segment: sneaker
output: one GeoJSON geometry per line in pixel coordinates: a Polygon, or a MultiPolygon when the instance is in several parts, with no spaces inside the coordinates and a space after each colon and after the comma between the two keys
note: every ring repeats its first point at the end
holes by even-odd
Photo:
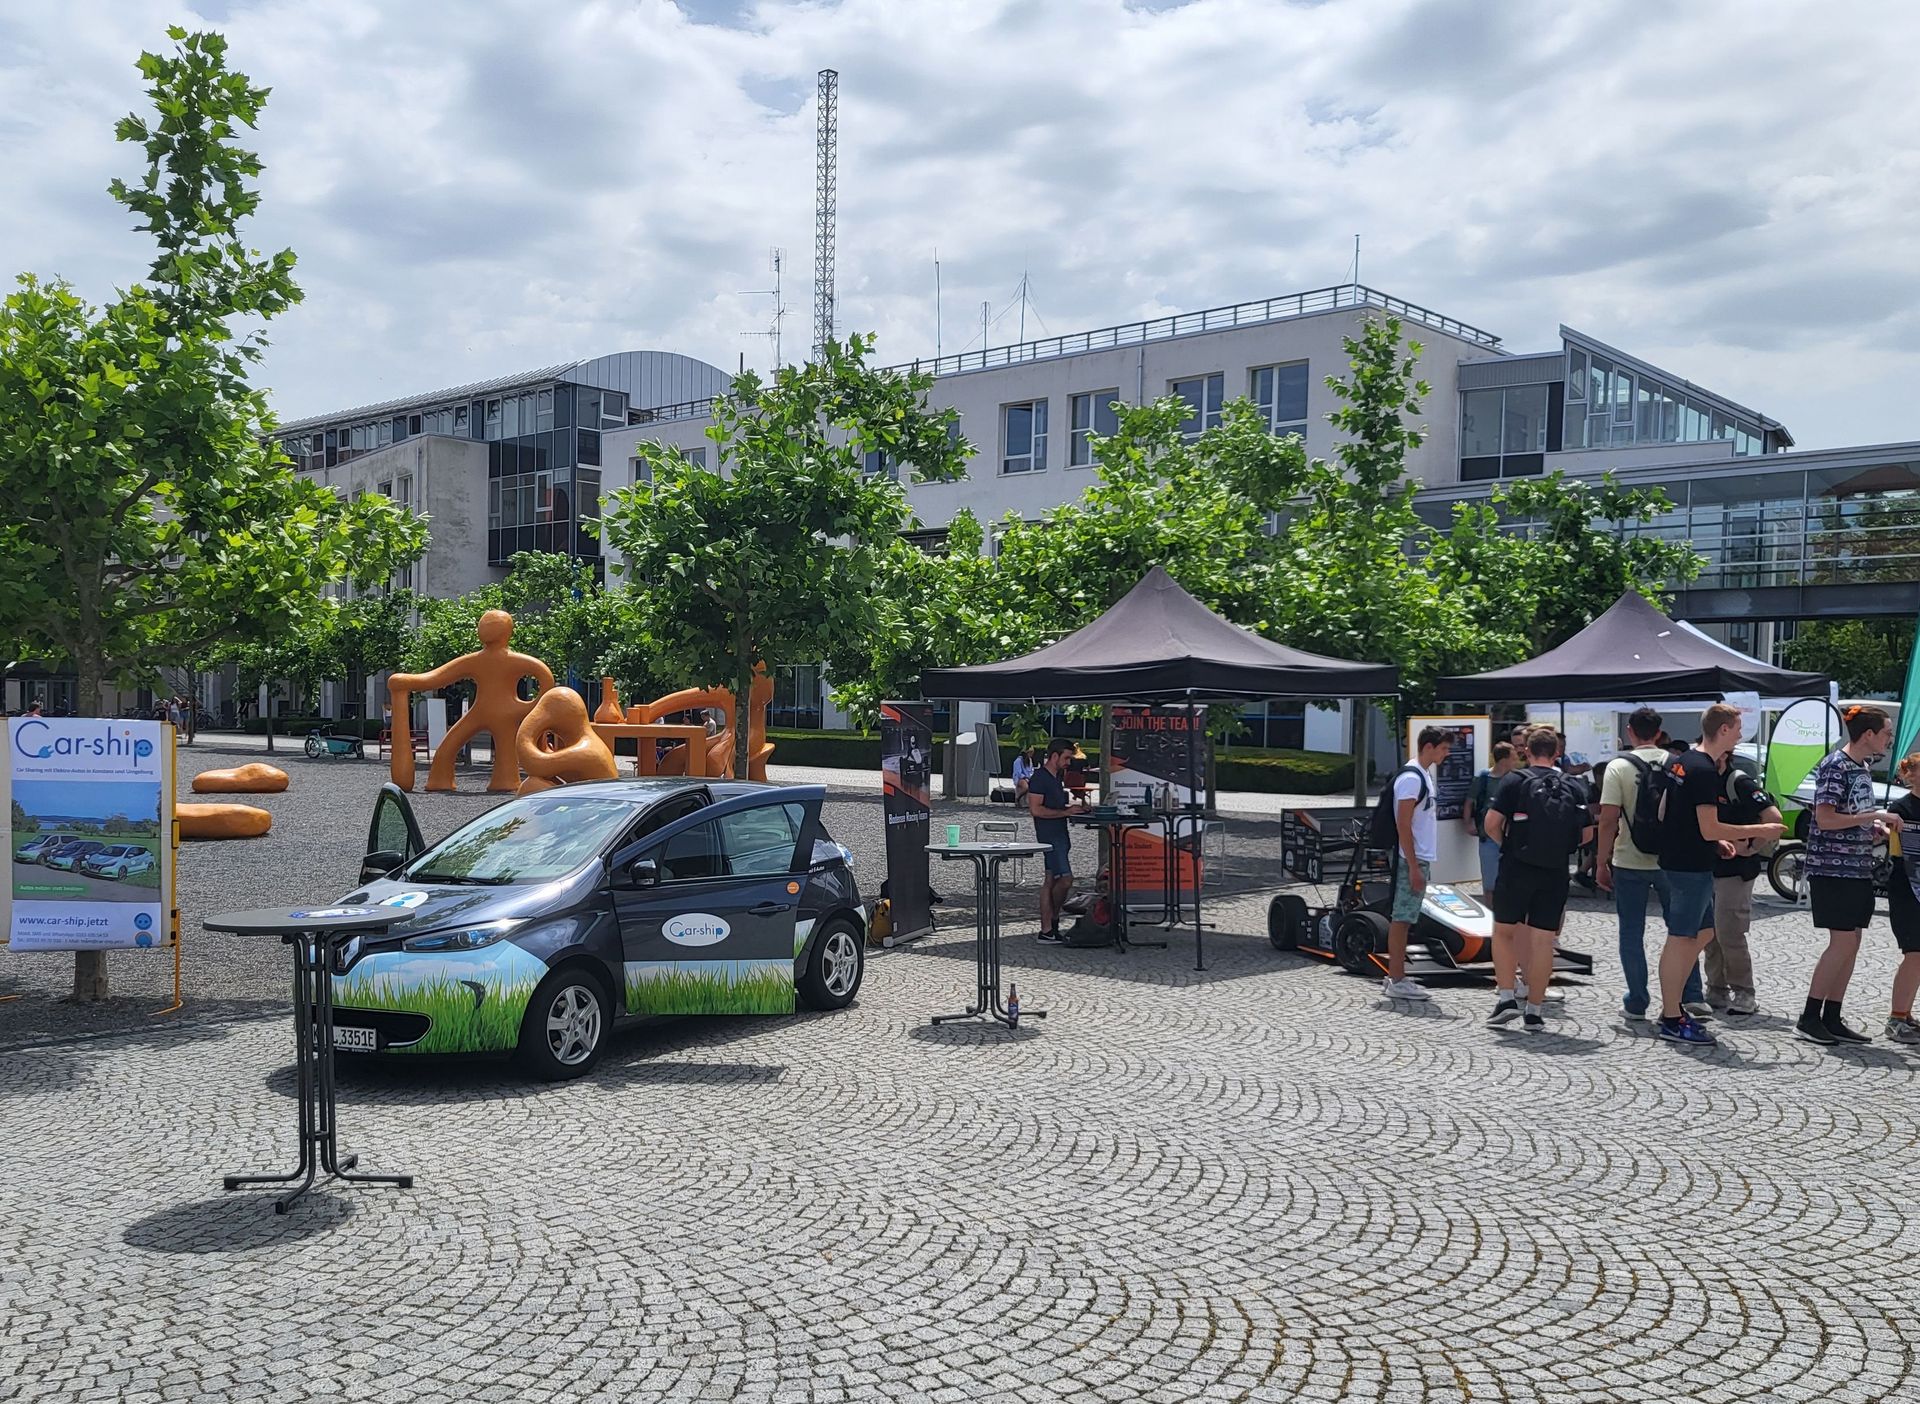
{"type": "Polygon", "coordinates": [[[1833,1046],[1838,1040],[1817,1016],[1803,1014],[1796,1023],[1796,1035],[1806,1041],[1824,1046],[1833,1046]]]}
{"type": "Polygon", "coordinates": [[[1713,1007],[1704,1001],[1683,1002],[1683,1012],[1697,1020],[1711,1018],[1714,1013],[1713,1007]]]}
{"type": "Polygon", "coordinates": [[[1622,1010],[1622,1016],[1629,1023],[1643,1023],[1648,1022],[1650,1016],[1646,1009],[1636,1010],[1623,1005],[1622,1010]]]}
{"type": "Polygon", "coordinates": [[[1529,1034],[1543,1032],[1546,1026],[1544,1017],[1540,1014],[1532,1012],[1528,1012],[1523,1015],[1522,1027],[1529,1034]]]}
{"type": "Polygon", "coordinates": [[[1889,1017],[1884,1024],[1884,1033],[1888,1040],[1898,1044],[1911,1045],[1920,1045],[1920,1022],[1910,1017],[1902,1019],[1889,1017]]]}
{"type": "Polygon", "coordinates": [[[1657,1028],[1657,1036],[1664,1040],[1694,1046],[1714,1046],[1718,1041],[1699,1024],[1684,1015],[1676,1019],[1660,1018],[1657,1028]]]}
{"type": "Polygon", "coordinates": [[[1706,992],[1705,1003],[1715,1013],[1728,1009],[1733,1001],[1733,995],[1730,989],[1712,988],[1706,992]]]}
{"type": "Polygon", "coordinates": [[[1847,1044],[1862,1044],[1871,1042],[1871,1037],[1854,1030],[1844,1023],[1839,1015],[1831,1015],[1822,1020],[1823,1025],[1837,1042],[1847,1044]]]}
{"type": "Polygon", "coordinates": [[[1497,1002],[1487,1021],[1489,1026],[1501,1026],[1509,1023],[1521,1014],[1521,1007],[1516,998],[1502,997],[1497,1002]]]}
{"type": "Polygon", "coordinates": [[[1732,995],[1725,1012],[1728,1016],[1745,1017],[1754,1015],[1758,1013],[1756,996],[1752,992],[1739,991],[1732,995]]]}
{"type": "Polygon", "coordinates": [[[1403,978],[1396,980],[1390,977],[1383,980],[1382,993],[1385,998],[1418,1001],[1426,1001],[1430,999],[1430,994],[1425,988],[1410,979],[1403,978]]]}
{"type": "Polygon", "coordinates": [[[1035,939],[1040,943],[1054,945],[1064,944],[1064,938],[1058,928],[1049,929],[1038,932],[1035,939]]]}
{"type": "Polygon", "coordinates": [[[1528,988],[1524,976],[1516,975],[1515,997],[1522,1003],[1536,1002],[1546,1005],[1562,1005],[1565,1001],[1565,992],[1550,988],[1541,994],[1537,1001],[1530,1001],[1528,988]]]}

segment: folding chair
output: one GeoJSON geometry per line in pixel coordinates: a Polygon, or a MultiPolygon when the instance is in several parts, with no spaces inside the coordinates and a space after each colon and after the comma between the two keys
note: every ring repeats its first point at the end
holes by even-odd
{"type": "MultiPolygon", "coordinates": [[[[1018,841],[1020,834],[1020,824],[1011,820],[983,820],[976,823],[976,841],[986,841],[989,834],[999,841],[1018,841]]],[[[1015,886],[1024,885],[1027,858],[1023,856],[1010,860],[1011,880],[1015,886]]]]}

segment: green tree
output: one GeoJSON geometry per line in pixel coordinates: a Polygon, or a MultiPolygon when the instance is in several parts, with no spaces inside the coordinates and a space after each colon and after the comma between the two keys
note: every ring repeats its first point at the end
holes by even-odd
{"type": "MultiPolygon", "coordinates": [[[[686,672],[690,686],[726,686],[744,700],[759,666],[842,655],[873,635],[881,613],[875,597],[910,510],[900,483],[864,470],[868,453],[882,453],[921,480],[958,476],[966,456],[953,412],[925,408],[931,376],[878,369],[868,364],[873,338],[858,335],[828,346],[813,365],[781,368],[770,382],[744,373],[714,403],[715,467],[698,467],[672,447],[643,441],[636,447],[651,471],[645,480],[616,493],[602,524],[605,537],[625,557],[619,569],[637,585],[638,616],[667,666],[686,672]]],[[[747,772],[748,727],[736,727],[735,774],[747,772]]]]}
{"type": "Polygon", "coordinates": [[[1782,651],[1788,667],[1826,675],[1837,683],[1843,696],[1899,695],[1904,686],[1905,675],[1914,642],[1914,625],[1910,619],[1902,618],[1806,621],[1801,623],[1782,651]]]}
{"type": "Polygon", "coordinates": [[[11,801],[11,829],[16,834],[37,832],[39,828],[38,820],[28,814],[17,798],[11,801]]]}
{"type": "Polygon", "coordinates": [[[366,677],[384,670],[398,669],[411,648],[414,631],[413,614],[418,602],[410,591],[376,591],[339,602],[328,621],[330,673],[345,678],[349,696],[355,695],[366,677]]]}

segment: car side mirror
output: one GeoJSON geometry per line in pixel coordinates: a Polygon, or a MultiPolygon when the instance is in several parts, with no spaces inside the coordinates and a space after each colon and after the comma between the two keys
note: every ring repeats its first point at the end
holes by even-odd
{"type": "Polygon", "coordinates": [[[384,878],[402,866],[405,860],[404,855],[399,852],[390,850],[380,850],[367,853],[363,858],[360,879],[363,883],[384,878]]]}
{"type": "Polygon", "coordinates": [[[637,888],[658,886],[660,880],[659,869],[656,860],[649,858],[639,858],[629,864],[626,870],[627,885],[637,888]]]}

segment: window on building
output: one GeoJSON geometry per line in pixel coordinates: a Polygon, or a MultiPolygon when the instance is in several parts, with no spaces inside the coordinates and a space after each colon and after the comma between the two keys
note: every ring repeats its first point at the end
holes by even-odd
{"type": "Polygon", "coordinates": [[[596,466],[600,465],[600,434],[596,431],[581,429],[575,431],[575,463],[596,466]]]}
{"type": "Polygon", "coordinates": [[[1117,432],[1117,413],[1114,407],[1119,398],[1118,387],[1105,390],[1075,394],[1071,397],[1070,408],[1071,421],[1069,467],[1083,467],[1092,465],[1093,457],[1090,441],[1091,436],[1110,437],[1117,432]]]}
{"type": "Polygon", "coordinates": [[[1170,393],[1184,400],[1189,408],[1189,414],[1182,426],[1182,433],[1191,438],[1220,423],[1224,397],[1224,373],[1170,382],[1170,393]]]}
{"type": "Polygon", "coordinates": [[[627,407],[628,399],[625,392],[608,390],[603,392],[601,399],[601,421],[603,425],[624,426],[627,422],[627,407]]]}
{"type": "Polygon", "coordinates": [[[893,456],[880,449],[873,449],[866,452],[863,462],[863,472],[870,477],[885,477],[893,481],[899,481],[899,463],[893,456]]]}
{"type": "Polygon", "coordinates": [[[461,405],[454,408],[452,412],[453,416],[452,431],[456,436],[467,437],[469,430],[469,410],[467,406],[461,405]]]}
{"type": "Polygon", "coordinates": [[[1463,481],[1478,481],[1543,473],[1547,441],[1550,386],[1541,384],[1461,392],[1460,474],[1463,481]]]}
{"type": "Polygon", "coordinates": [[[392,480],[383,480],[376,484],[376,490],[380,496],[392,499],[394,485],[392,480]]]}
{"type": "Polygon", "coordinates": [[[534,400],[534,432],[547,432],[554,428],[553,390],[548,388],[537,391],[534,400]]]}
{"type": "Polygon", "coordinates": [[[1048,402],[1043,400],[1005,405],[1002,409],[1003,440],[1002,475],[1042,471],[1046,468],[1048,402]]]}
{"type": "Polygon", "coordinates": [[[706,469],[708,461],[708,450],[705,445],[682,450],[683,456],[694,466],[701,469],[706,469]]]}
{"type": "Polygon", "coordinates": [[[490,399],[485,402],[484,415],[484,438],[488,440],[497,440],[502,437],[501,429],[502,415],[502,402],[498,399],[490,399]]]}
{"type": "Polygon", "coordinates": [[[651,467],[647,459],[636,455],[630,460],[632,471],[632,481],[637,484],[642,483],[650,483],[652,479],[651,467]]]}
{"type": "Polygon", "coordinates": [[[1258,368],[1251,373],[1252,398],[1267,424],[1275,435],[1296,434],[1304,438],[1307,432],[1308,362],[1301,362],[1258,368]]]}

